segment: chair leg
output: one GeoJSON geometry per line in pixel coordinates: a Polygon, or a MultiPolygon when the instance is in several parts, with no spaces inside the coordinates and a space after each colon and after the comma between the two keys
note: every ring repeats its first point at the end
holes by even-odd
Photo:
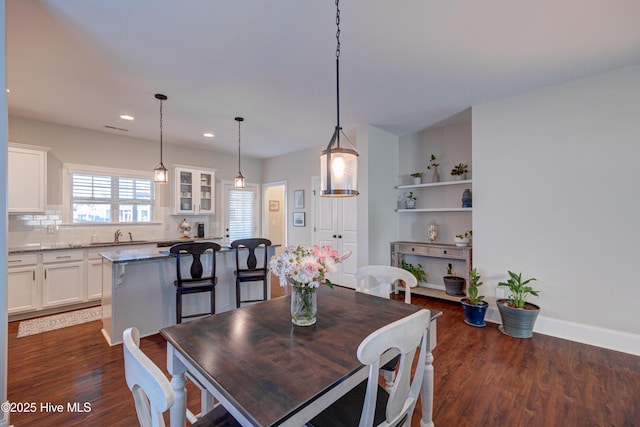
{"type": "Polygon", "coordinates": [[[215,287],[211,290],[210,305],[211,303],[210,308],[211,308],[210,312],[212,315],[215,314],[215,287]]]}
{"type": "Polygon", "coordinates": [[[239,308],[240,308],[241,303],[240,298],[241,298],[240,283],[238,279],[236,279],[236,307],[239,308]]]}
{"type": "Polygon", "coordinates": [[[180,324],[182,319],[182,293],[178,290],[176,293],[176,324],[180,324]]]}
{"type": "Polygon", "coordinates": [[[394,383],[395,377],[395,371],[382,370],[380,371],[385,381],[385,387],[384,387],[387,392],[390,393],[394,383]]]}
{"type": "Polygon", "coordinates": [[[267,278],[265,275],[263,282],[263,299],[265,302],[268,298],[267,297],[267,278]]]}

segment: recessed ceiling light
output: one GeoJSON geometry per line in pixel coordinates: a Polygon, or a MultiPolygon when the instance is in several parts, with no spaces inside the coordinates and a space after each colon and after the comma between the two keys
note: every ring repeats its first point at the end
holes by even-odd
{"type": "Polygon", "coordinates": [[[209,132],[208,133],[204,133],[203,136],[209,138],[213,138],[214,136],[214,134],[209,132]]]}
{"type": "Polygon", "coordinates": [[[8,89],[7,87],[6,92],[9,93],[10,91],[9,87],[8,89]]]}
{"type": "Polygon", "coordinates": [[[134,119],[134,117],[129,115],[120,115],[120,118],[124,120],[133,121],[134,119]]]}

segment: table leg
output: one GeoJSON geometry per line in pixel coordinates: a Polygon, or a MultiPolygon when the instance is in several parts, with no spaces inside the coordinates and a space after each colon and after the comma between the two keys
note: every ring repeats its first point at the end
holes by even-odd
{"type": "Polygon", "coordinates": [[[425,361],[423,381],[421,392],[422,417],[420,423],[420,427],[435,427],[432,419],[433,411],[434,381],[434,374],[432,349],[435,347],[436,335],[435,319],[433,320],[428,331],[427,350],[425,361]]]}
{"type": "Polygon", "coordinates": [[[175,355],[175,350],[172,345],[168,343],[167,346],[167,368],[170,374],[172,375],[171,384],[174,394],[174,403],[170,409],[170,424],[172,427],[177,426],[185,427],[186,423],[186,404],[187,398],[186,379],[185,374],[187,369],[175,355]]]}

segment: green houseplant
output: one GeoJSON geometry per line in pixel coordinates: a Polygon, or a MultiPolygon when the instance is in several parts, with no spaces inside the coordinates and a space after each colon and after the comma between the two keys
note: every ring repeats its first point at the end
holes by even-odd
{"type": "Polygon", "coordinates": [[[456,246],[468,246],[469,243],[472,236],[472,230],[468,230],[461,234],[456,235],[454,239],[456,246]]]}
{"type": "Polygon", "coordinates": [[[499,329],[506,334],[518,338],[528,338],[532,336],[533,328],[541,307],[526,301],[529,296],[539,296],[538,291],[531,287],[530,283],[538,279],[532,278],[526,279],[522,277],[522,273],[514,273],[508,270],[509,278],[506,282],[499,282],[498,286],[509,288],[510,294],[507,299],[499,299],[496,301],[502,321],[502,324],[499,329]]]}
{"type": "Polygon", "coordinates": [[[412,192],[410,192],[406,195],[405,204],[405,208],[408,209],[414,209],[415,207],[416,200],[417,200],[415,196],[412,192]]]}
{"type": "Polygon", "coordinates": [[[420,184],[422,183],[422,179],[423,173],[421,172],[415,172],[410,174],[410,175],[413,179],[413,184],[420,184]]]}
{"type": "Polygon", "coordinates": [[[466,179],[466,175],[468,171],[468,167],[466,164],[460,163],[459,164],[454,166],[454,167],[451,171],[451,175],[456,177],[456,179],[461,180],[466,179]]]}
{"type": "Polygon", "coordinates": [[[418,264],[414,265],[405,261],[406,260],[402,259],[400,267],[414,275],[418,282],[426,282],[427,280],[426,274],[421,265],[422,264],[418,264]]]}
{"type": "Polygon", "coordinates": [[[469,272],[468,298],[463,298],[461,301],[465,316],[465,323],[477,327],[483,327],[487,325],[484,320],[488,307],[488,303],[484,300],[484,296],[479,294],[479,288],[483,283],[480,276],[475,268],[469,272]]]}
{"type": "Polygon", "coordinates": [[[464,289],[466,279],[456,276],[453,267],[451,263],[448,263],[447,271],[447,275],[443,277],[443,281],[445,286],[445,291],[448,295],[457,296],[465,296],[464,289]]]}

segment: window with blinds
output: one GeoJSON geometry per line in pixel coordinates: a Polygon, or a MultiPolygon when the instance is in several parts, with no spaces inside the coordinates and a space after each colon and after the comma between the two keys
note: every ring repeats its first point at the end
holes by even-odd
{"type": "Polygon", "coordinates": [[[147,223],[152,222],[154,217],[155,197],[154,183],[151,179],[127,176],[120,176],[113,174],[95,174],[79,172],[69,172],[71,215],[72,223],[147,223]]]}
{"type": "Polygon", "coordinates": [[[228,225],[229,243],[235,240],[256,237],[254,236],[255,230],[254,208],[255,200],[255,189],[247,187],[246,189],[230,189],[228,192],[228,212],[229,220],[228,225]]]}

